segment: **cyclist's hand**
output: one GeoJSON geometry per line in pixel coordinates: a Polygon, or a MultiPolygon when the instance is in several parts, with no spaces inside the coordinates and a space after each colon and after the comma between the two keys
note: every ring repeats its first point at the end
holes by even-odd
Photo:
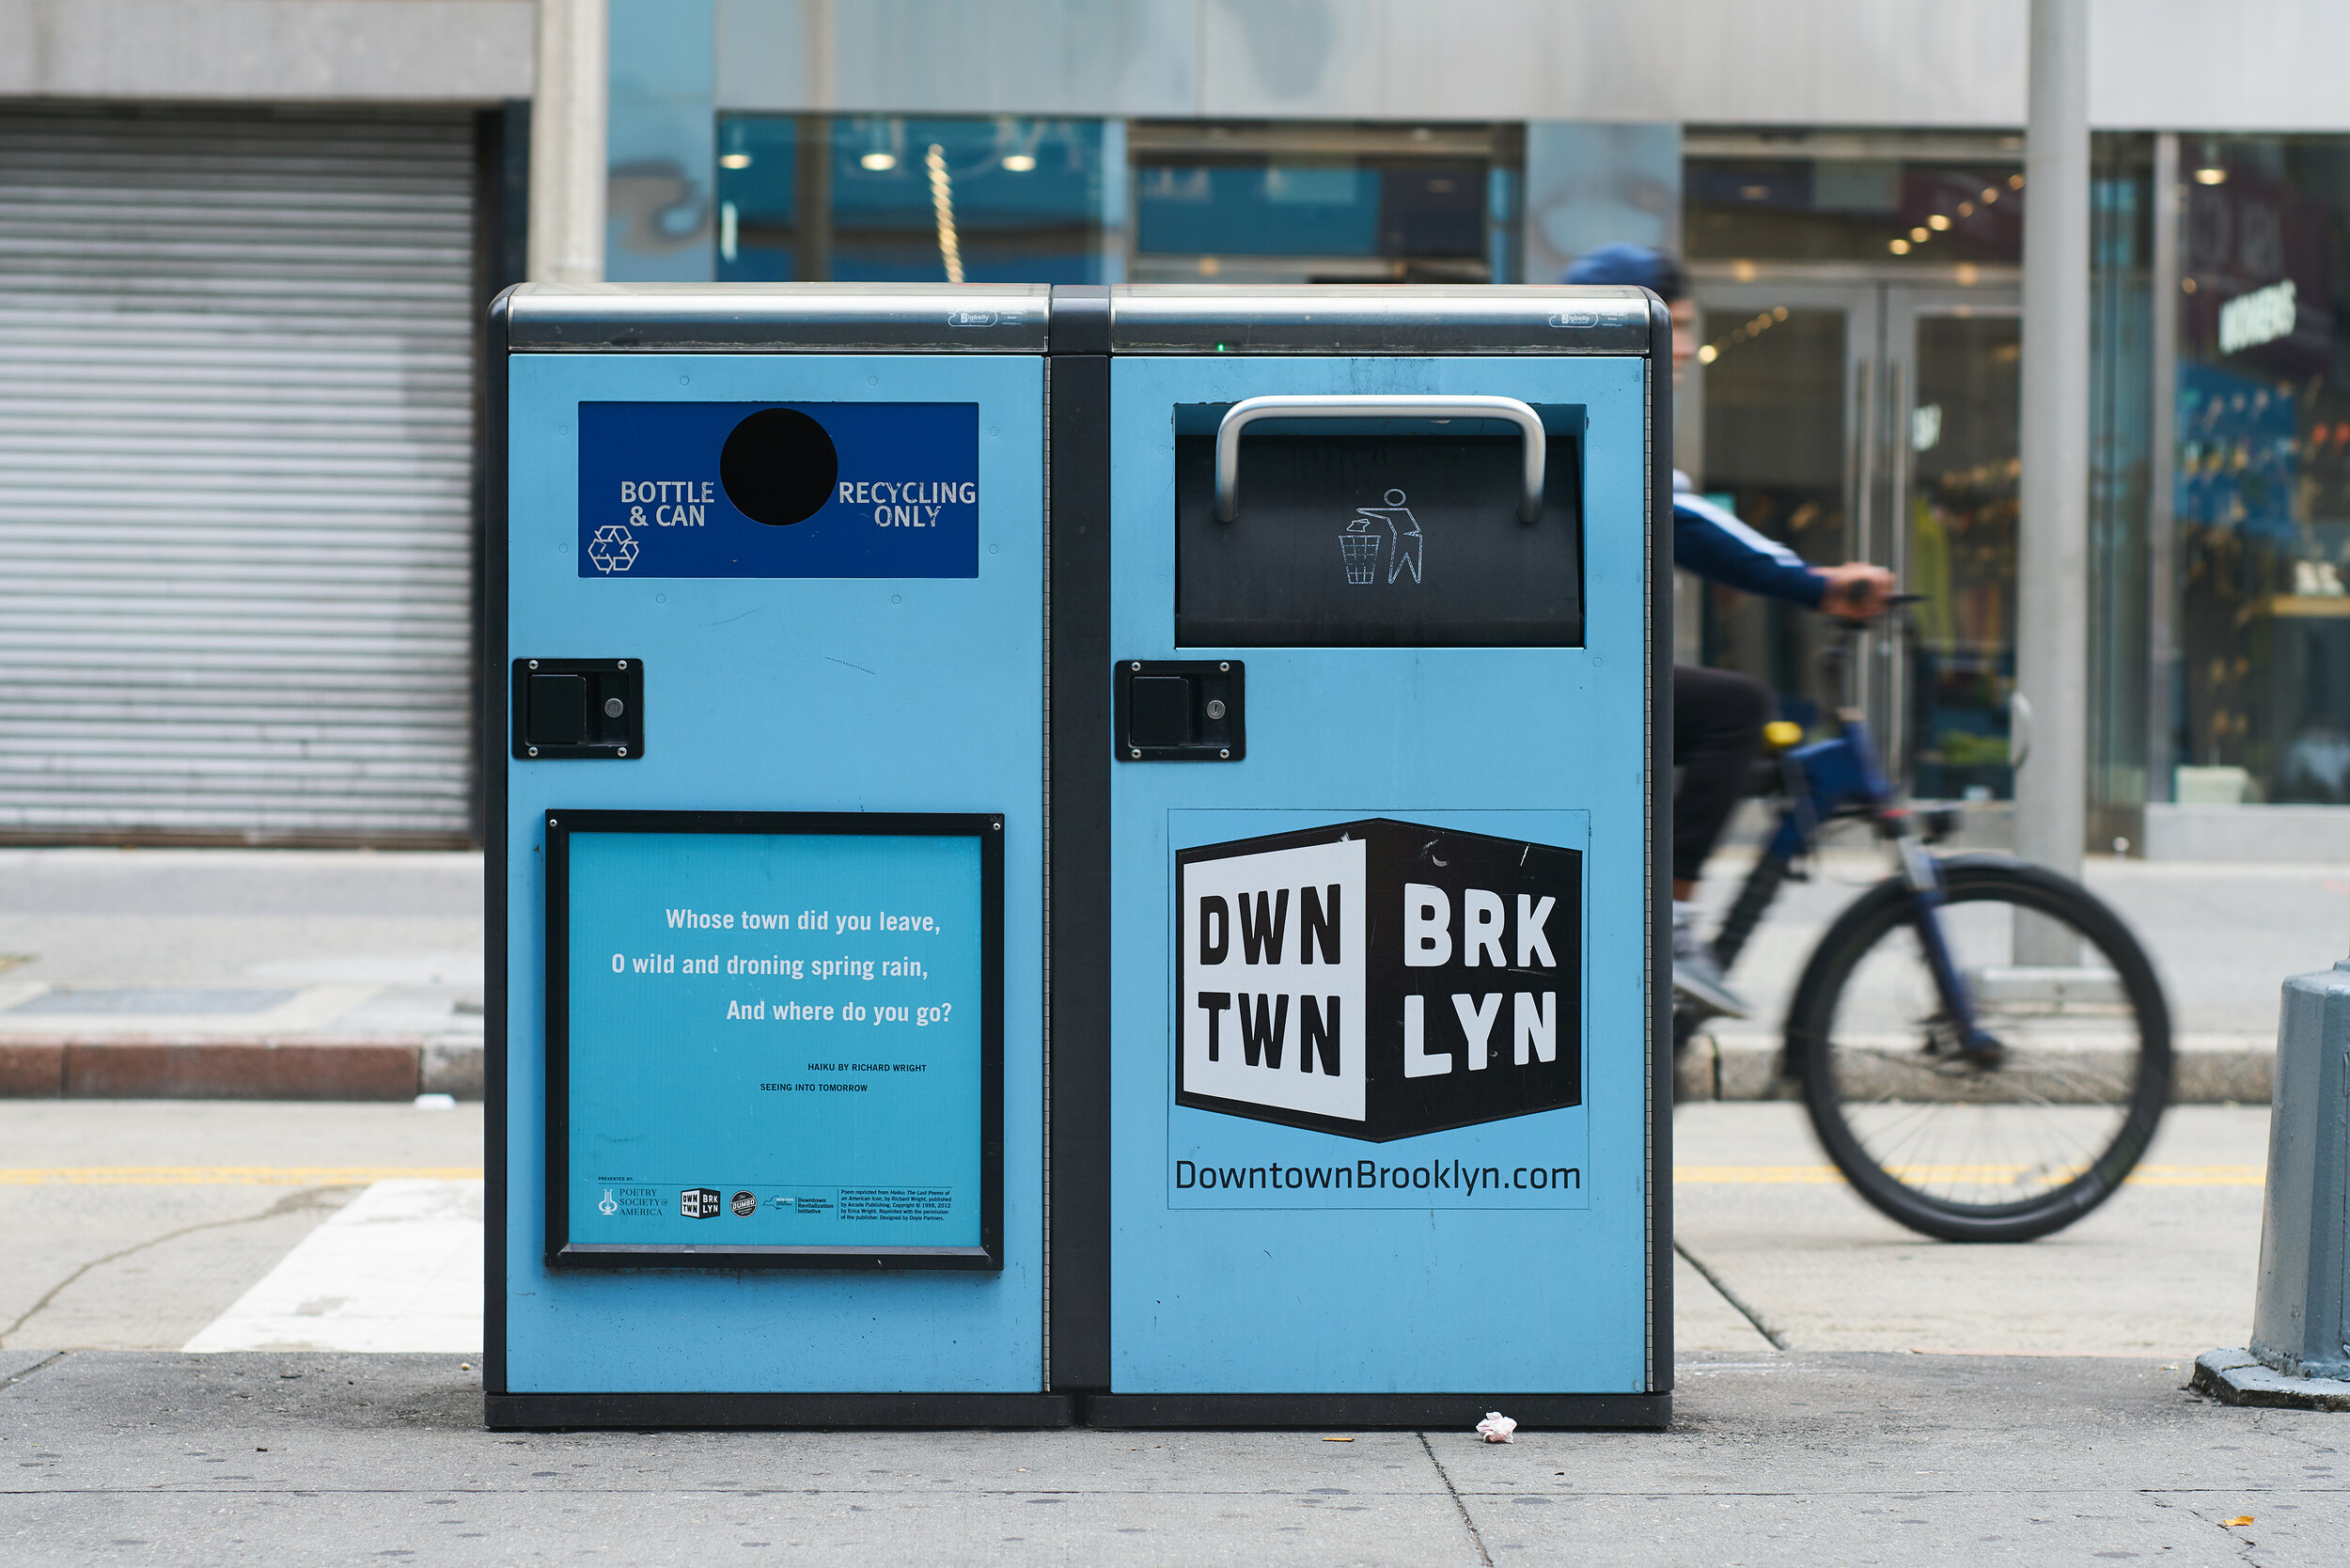
{"type": "Polygon", "coordinates": [[[1814,568],[1827,584],[1819,607],[1825,613],[1857,619],[1872,618],[1887,610],[1897,583],[1893,572],[1884,568],[1866,562],[1855,561],[1833,567],[1814,568]]]}

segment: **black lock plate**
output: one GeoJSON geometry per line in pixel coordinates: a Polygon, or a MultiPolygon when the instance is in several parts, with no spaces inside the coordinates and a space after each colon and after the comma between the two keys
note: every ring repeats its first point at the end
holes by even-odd
{"type": "Polygon", "coordinates": [[[1114,726],[1117,760],[1123,761],[1238,761],[1246,757],[1245,703],[1245,665],[1239,661],[1119,661],[1114,668],[1114,726]]]}
{"type": "Polygon", "coordinates": [[[644,753],[643,666],[639,659],[514,659],[510,693],[511,756],[524,760],[635,760],[644,753]]]}

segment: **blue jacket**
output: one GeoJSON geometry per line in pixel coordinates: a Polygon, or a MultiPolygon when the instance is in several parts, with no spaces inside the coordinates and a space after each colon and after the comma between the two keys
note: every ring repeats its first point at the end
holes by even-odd
{"type": "Polygon", "coordinates": [[[1674,478],[1674,554],[1676,564],[1701,576],[1751,592],[1817,608],[1825,591],[1825,579],[1791,550],[1750,528],[1731,513],[1688,490],[1685,477],[1676,472],[1674,478]]]}

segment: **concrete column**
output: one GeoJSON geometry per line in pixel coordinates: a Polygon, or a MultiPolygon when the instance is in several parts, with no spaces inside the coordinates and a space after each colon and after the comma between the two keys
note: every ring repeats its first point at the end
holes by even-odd
{"type": "MultiPolygon", "coordinates": [[[[2086,824],[2087,668],[2087,506],[2090,409],[2090,143],[2087,118],[2087,0],[2031,0],[2023,306],[2020,528],[2018,557],[2018,698],[2029,749],[2016,775],[2015,844],[2019,856],[2068,875],[2079,874],[2086,824]]],[[[2078,958],[2039,921],[2016,934],[2016,962],[2070,964],[2078,958]]]]}
{"type": "Polygon", "coordinates": [[[603,280],[606,199],[607,0],[539,0],[537,18],[537,71],[532,110],[529,192],[528,275],[532,280],[573,284],[603,280]]]}

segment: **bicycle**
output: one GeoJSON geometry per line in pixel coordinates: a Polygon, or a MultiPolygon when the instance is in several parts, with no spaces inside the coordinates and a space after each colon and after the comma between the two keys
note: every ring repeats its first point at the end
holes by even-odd
{"type": "MultiPolygon", "coordinates": [[[[1778,800],[1778,823],[1710,946],[1727,974],[1779,890],[1831,822],[1864,820],[1893,851],[1897,870],[1841,912],[1810,957],[1788,1008],[1780,1071],[1794,1080],[1826,1154],[1864,1200],[1901,1225],[1954,1242],[2022,1242],[2053,1232],[2089,1214],[2116,1191],[2149,1144],[2170,1093],[2172,1057],[2168,1008],[2151,961],[2119,916],[2076,882],[2003,856],[1931,851],[1956,826],[1956,808],[1913,813],[1883,773],[1861,714],[1842,710],[1833,738],[1783,745],[1758,766],[1757,792],[1778,800]]],[[[1707,1013],[1682,1003],[1675,1013],[1676,1058],[1707,1013]]],[[[1832,657],[1840,670],[1858,622],[1844,622],[1832,657]]]]}

